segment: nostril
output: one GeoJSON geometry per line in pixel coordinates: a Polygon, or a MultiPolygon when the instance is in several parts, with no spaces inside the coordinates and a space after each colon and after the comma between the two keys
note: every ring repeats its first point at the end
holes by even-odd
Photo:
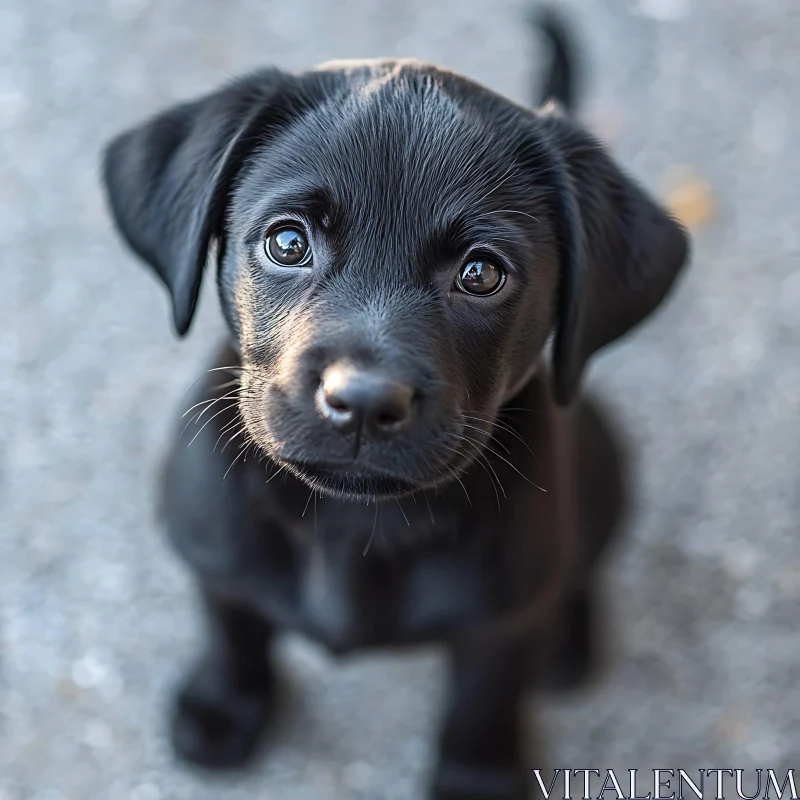
{"type": "Polygon", "coordinates": [[[332,409],[339,412],[346,412],[350,410],[349,405],[343,400],[335,394],[330,394],[325,393],[325,400],[328,406],[332,409]]]}
{"type": "Polygon", "coordinates": [[[406,419],[407,415],[401,411],[397,410],[385,410],[378,413],[375,420],[378,425],[382,427],[389,428],[397,425],[406,419]]]}
{"type": "Polygon", "coordinates": [[[319,408],[320,412],[334,427],[343,432],[349,432],[361,425],[361,415],[359,409],[335,394],[330,394],[325,391],[324,387],[320,387],[319,397],[320,395],[319,408]]]}

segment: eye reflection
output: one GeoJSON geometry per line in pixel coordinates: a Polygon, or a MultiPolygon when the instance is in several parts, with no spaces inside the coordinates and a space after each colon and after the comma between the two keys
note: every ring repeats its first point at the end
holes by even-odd
{"type": "Polygon", "coordinates": [[[298,227],[286,225],[275,230],[266,237],[264,246],[267,257],[275,264],[281,266],[303,266],[310,261],[312,253],[306,234],[298,227]]]}
{"type": "Polygon", "coordinates": [[[484,296],[492,294],[499,290],[505,281],[505,272],[497,264],[485,259],[477,259],[466,262],[456,279],[456,285],[459,290],[468,294],[479,296],[484,296]]]}

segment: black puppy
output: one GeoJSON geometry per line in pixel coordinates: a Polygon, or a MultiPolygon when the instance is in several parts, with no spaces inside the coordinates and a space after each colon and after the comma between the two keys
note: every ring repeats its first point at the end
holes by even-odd
{"type": "MultiPolygon", "coordinates": [[[[657,308],[687,257],[684,232],[615,164],[600,145],[552,106],[528,111],[452,72],[412,60],[334,62],[297,76],[266,69],[195,102],[174,108],[113,141],[105,156],[105,177],[114,217],[127,242],[167,283],[179,334],[189,329],[208,254],[216,262],[218,291],[232,337],[196,394],[196,446],[176,445],[165,476],[165,518],[172,540],[194,571],[209,616],[208,652],[180,693],[173,725],[174,746],[184,758],[209,766],[237,765],[251,753],[273,710],[276,691],[268,650],[276,631],[298,628],[340,652],[368,646],[444,640],[452,652],[452,694],[443,729],[433,792],[436,798],[522,798],[528,795],[519,700],[534,674],[570,683],[590,664],[594,594],[593,565],[619,520],[623,503],[621,460],[606,425],[591,405],[575,399],[584,363],[593,352],[623,334],[657,308]],[[552,367],[546,367],[541,353],[552,333],[552,367]],[[235,381],[217,386],[226,369],[235,381]]],[[[548,92],[566,100],[571,92],[566,45],[552,26],[556,54],[548,92]]]]}

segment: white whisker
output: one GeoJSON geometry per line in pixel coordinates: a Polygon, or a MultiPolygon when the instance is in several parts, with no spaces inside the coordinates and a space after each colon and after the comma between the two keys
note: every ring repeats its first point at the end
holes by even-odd
{"type": "MultiPolygon", "coordinates": [[[[523,473],[510,461],[494,450],[484,445],[484,448],[493,455],[499,458],[503,461],[532,486],[546,493],[546,490],[531,480],[523,473]]],[[[466,437],[464,437],[478,446],[480,443],[466,437]]]]}
{"type": "Polygon", "coordinates": [[[376,531],[377,527],[380,505],[377,501],[375,505],[375,509],[376,508],[372,531],[364,549],[362,553],[362,557],[366,557],[369,550],[373,541],[376,531]]]}
{"type": "Polygon", "coordinates": [[[239,453],[234,459],[223,477],[223,481],[225,480],[233,467],[240,457],[247,451],[247,447],[243,448],[245,449],[241,449],[239,453]]]}

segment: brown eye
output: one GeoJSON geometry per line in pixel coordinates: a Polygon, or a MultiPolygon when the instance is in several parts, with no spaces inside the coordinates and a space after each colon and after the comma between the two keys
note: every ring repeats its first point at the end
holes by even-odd
{"type": "Polygon", "coordinates": [[[293,267],[306,265],[311,259],[312,252],[305,233],[297,227],[289,226],[283,226],[270,233],[265,240],[265,253],[272,262],[280,266],[289,266],[293,267]]]}
{"type": "Polygon", "coordinates": [[[468,261],[462,268],[456,279],[456,285],[459,290],[471,295],[484,296],[497,292],[503,285],[505,281],[505,273],[499,265],[487,260],[481,259],[468,261]]]}

